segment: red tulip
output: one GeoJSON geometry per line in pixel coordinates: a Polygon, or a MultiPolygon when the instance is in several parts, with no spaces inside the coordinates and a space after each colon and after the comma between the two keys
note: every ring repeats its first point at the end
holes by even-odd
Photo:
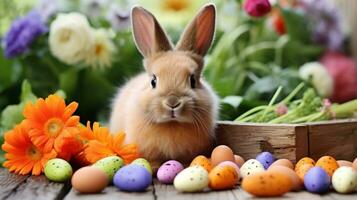
{"type": "Polygon", "coordinates": [[[280,11],[276,11],[272,17],[272,24],[276,32],[280,35],[282,35],[286,33],[285,23],[283,18],[281,14],[280,15],[280,11]]]}
{"type": "Polygon", "coordinates": [[[268,0],[246,0],[243,6],[245,11],[251,16],[256,17],[260,17],[265,15],[270,12],[271,8],[271,5],[268,0]]]}

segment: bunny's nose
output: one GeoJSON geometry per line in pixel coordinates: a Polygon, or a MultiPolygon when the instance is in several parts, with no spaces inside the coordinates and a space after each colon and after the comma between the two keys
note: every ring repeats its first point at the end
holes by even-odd
{"type": "Polygon", "coordinates": [[[169,107],[173,109],[179,107],[181,103],[179,100],[180,99],[176,96],[172,96],[174,95],[170,96],[166,99],[166,100],[165,104],[169,107]]]}

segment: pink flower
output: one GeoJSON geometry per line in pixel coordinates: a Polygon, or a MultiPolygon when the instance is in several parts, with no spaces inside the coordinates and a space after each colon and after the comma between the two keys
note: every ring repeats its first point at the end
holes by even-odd
{"type": "Polygon", "coordinates": [[[245,10],[250,16],[257,17],[261,17],[265,15],[270,12],[271,8],[271,6],[268,0],[246,0],[243,6],[245,10]]]}
{"type": "Polygon", "coordinates": [[[285,115],[288,111],[288,107],[284,104],[280,104],[276,107],[275,111],[278,116],[280,116],[285,115]]]}

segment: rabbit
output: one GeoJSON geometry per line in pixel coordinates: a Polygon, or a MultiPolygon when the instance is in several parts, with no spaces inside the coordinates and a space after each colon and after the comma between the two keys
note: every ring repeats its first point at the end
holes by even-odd
{"type": "Polygon", "coordinates": [[[210,86],[203,80],[202,73],[204,65],[204,56],[210,48],[215,33],[216,7],[212,4],[208,4],[201,9],[197,15],[186,28],[175,48],[154,16],[142,7],[134,7],[131,12],[132,18],[133,35],[137,48],[144,58],[143,63],[146,72],[140,74],[128,81],[123,87],[119,89],[112,103],[111,114],[109,122],[109,129],[114,133],[122,130],[126,132],[125,143],[137,143],[141,156],[148,160],[156,170],[162,162],[172,159],[188,164],[195,156],[209,152],[215,139],[214,133],[218,111],[218,97],[210,86]]]}

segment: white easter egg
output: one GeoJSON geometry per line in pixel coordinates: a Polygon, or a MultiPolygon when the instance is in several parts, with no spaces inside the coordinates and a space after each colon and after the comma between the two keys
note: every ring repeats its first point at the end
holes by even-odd
{"type": "Polygon", "coordinates": [[[265,171],[264,167],[258,160],[254,159],[249,159],[241,166],[240,170],[240,174],[242,178],[246,178],[245,177],[256,173],[259,172],[265,171]]]}
{"type": "Polygon", "coordinates": [[[186,168],[182,171],[175,177],[174,182],[174,186],[178,191],[183,192],[198,192],[203,190],[208,186],[209,182],[208,173],[203,167],[199,166],[194,166],[186,168]]]}
{"type": "Polygon", "coordinates": [[[335,190],[340,193],[348,193],[352,192],[357,189],[357,171],[355,170],[351,167],[341,166],[343,167],[339,167],[333,174],[332,179],[332,185],[335,190]]]}

